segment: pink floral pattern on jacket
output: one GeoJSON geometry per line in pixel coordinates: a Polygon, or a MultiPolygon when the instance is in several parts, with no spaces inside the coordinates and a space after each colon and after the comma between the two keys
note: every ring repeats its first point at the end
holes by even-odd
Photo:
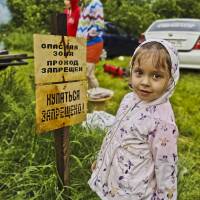
{"type": "Polygon", "coordinates": [[[172,108],[169,99],[172,95],[179,78],[179,68],[178,53],[172,44],[164,40],[156,39],[152,40],[148,40],[139,45],[134,53],[144,44],[152,41],[160,43],[165,47],[169,54],[171,59],[171,78],[167,90],[158,98],[148,103],[140,100],[136,94],[132,92],[127,94],[122,101],[119,108],[113,125],[105,137],[98,156],[96,168],[93,172],[89,182],[90,187],[97,193],[102,200],[177,200],[177,144],[178,130],[176,125],[172,108]]]}
{"type": "Polygon", "coordinates": [[[115,123],[112,128],[107,134],[105,138],[98,156],[97,166],[89,182],[90,187],[104,200],[165,200],[169,199],[174,200],[177,198],[177,142],[178,131],[174,119],[174,115],[169,101],[155,106],[146,107],[139,101],[137,96],[133,93],[129,93],[124,98],[121,103],[120,107],[116,116],[115,123]]]}

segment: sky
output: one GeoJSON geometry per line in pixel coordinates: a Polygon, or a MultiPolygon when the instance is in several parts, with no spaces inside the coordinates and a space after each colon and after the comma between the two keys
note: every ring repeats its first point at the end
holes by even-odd
{"type": "Polygon", "coordinates": [[[4,24],[8,23],[11,18],[11,14],[7,6],[6,1],[7,0],[0,0],[0,24],[4,24]]]}

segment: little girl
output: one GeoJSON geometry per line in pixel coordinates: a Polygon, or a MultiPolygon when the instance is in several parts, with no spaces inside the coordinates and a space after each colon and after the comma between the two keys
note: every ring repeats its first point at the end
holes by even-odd
{"type": "Polygon", "coordinates": [[[97,193],[102,200],[177,200],[177,142],[178,130],[176,125],[172,108],[169,99],[173,92],[176,84],[179,78],[178,57],[177,52],[169,42],[155,39],[146,41],[137,48],[131,60],[131,79],[133,92],[127,94],[122,101],[116,116],[115,122],[107,134],[104,140],[96,162],[96,166],[88,183],[92,189],[97,193]]]}

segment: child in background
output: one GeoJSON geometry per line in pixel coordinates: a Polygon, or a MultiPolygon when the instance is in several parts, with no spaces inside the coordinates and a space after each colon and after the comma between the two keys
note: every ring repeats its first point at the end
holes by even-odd
{"type": "Polygon", "coordinates": [[[177,52],[169,42],[155,39],[143,42],[136,50],[131,61],[131,79],[133,92],[127,94],[122,101],[118,110],[114,124],[105,137],[96,163],[92,165],[93,171],[92,175],[88,183],[92,189],[97,193],[102,200],[177,200],[177,142],[178,132],[172,108],[169,99],[173,92],[176,84],[179,78],[178,57],[177,52]]]}
{"type": "Polygon", "coordinates": [[[78,6],[79,0],[65,0],[64,2],[66,7],[64,11],[64,12],[67,16],[67,35],[70,36],[76,36],[77,29],[80,15],[80,7],[78,6]]]}

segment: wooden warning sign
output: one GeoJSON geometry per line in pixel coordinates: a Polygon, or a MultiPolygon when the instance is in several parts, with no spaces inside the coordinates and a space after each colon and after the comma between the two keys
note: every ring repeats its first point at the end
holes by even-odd
{"type": "Polygon", "coordinates": [[[34,34],[34,49],[36,96],[36,129],[37,133],[41,133],[79,123],[85,120],[87,112],[87,92],[86,69],[86,43],[85,39],[81,38],[68,37],[52,35],[44,35],[34,34]]]}
{"type": "Polygon", "coordinates": [[[34,40],[35,74],[35,84],[44,83],[54,83],[66,81],[81,80],[86,80],[86,40],[83,38],[67,37],[66,35],[63,40],[61,36],[53,35],[46,35],[34,34],[34,40]]]}
{"type": "Polygon", "coordinates": [[[59,84],[44,85],[36,86],[36,122],[37,132],[40,133],[60,128],[66,126],[73,125],[81,122],[85,119],[87,111],[87,95],[86,97],[87,81],[80,81],[76,82],[59,84]]]}

